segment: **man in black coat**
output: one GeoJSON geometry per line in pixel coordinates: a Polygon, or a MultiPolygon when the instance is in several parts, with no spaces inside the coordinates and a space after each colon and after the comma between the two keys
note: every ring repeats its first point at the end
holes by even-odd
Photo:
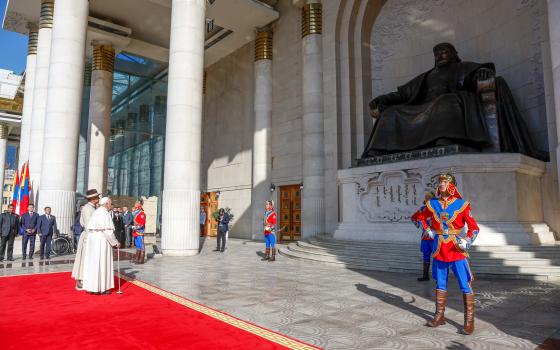
{"type": "Polygon", "coordinates": [[[0,261],[3,261],[5,252],[7,246],[7,261],[13,261],[13,247],[15,238],[18,233],[19,225],[19,216],[14,213],[14,207],[11,203],[7,209],[4,213],[0,214],[0,233],[1,237],[0,250],[0,261]]]}
{"type": "Polygon", "coordinates": [[[51,207],[45,207],[44,214],[40,216],[37,222],[37,231],[40,236],[40,259],[50,259],[49,255],[50,255],[52,237],[57,231],[57,225],[55,216],[51,214],[51,207]]]}
{"type": "Polygon", "coordinates": [[[115,208],[112,212],[111,210],[111,215],[115,229],[114,234],[117,239],[121,245],[121,247],[124,247],[126,242],[124,228],[123,216],[119,210],[121,208],[115,208]]]}

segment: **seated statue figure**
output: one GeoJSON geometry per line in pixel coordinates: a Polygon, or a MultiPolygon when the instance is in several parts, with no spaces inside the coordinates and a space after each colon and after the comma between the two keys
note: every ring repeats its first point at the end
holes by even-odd
{"type": "MultiPolygon", "coordinates": [[[[492,145],[484,114],[481,100],[477,93],[477,82],[486,80],[495,76],[495,68],[493,63],[478,63],[461,61],[454,46],[448,43],[440,43],[433,48],[435,63],[435,67],[397,88],[397,91],[376,97],[370,102],[371,116],[377,119],[362,158],[443,145],[458,144],[481,150],[492,145]]],[[[501,152],[523,153],[541,160],[548,157],[533,146],[525,124],[514,102],[510,89],[502,78],[498,77],[494,79],[496,84],[496,106],[501,152]]]]}

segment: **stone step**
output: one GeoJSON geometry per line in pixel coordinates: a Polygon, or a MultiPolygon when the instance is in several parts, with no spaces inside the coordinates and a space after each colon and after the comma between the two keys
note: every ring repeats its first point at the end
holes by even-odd
{"type": "MultiPolygon", "coordinates": [[[[338,253],[350,255],[355,254],[362,254],[375,255],[380,253],[384,255],[403,256],[401,255],[420,256],[419,244],[412,245],[408,244],[406,245],[394,244],[390,247],[364,247],[357,245],[330,245],[319,242],[314,244],[303,241],[298,241],[297,245],[303,248],[334,253],[338,253]]],[[[478,251],[474,250],[469,253],[473,259],[545,259],[560,265],[560,253],[554,252],[528,252],[515,250],[511,251],[500,251],[496,252],[486,251],[478,251]]]]}
{"type": "MultiPolygon", "coordinates": [[[[336,265],[340,265],[350,269],[368,270],[389,272],[412,273],[416,274],[420,272],[420,264],[416,262],[399,264],[391,263],[387,263],[387,261],[382,261],[376,262],[365,259],[349,259],[346,261],[323,259],[318,259],[307,254],[293,251],[289,249],[280,249],[280,254],[286,257],[336,265]]],[[[560,270],[554,272],[544,271],[540,268],[536,269],[528,269],[524,268],[520,270],[514,267],[506,268],[486,268],[479,266],[472,266],[477,277],[504,279],[525,279],[554,282],[560,282],[560,270]]]]}
{"type": "MultiPolygon", "coordinates": [[[[289,249],[294,251],[336,258],[352,258],[354,257],[359,258],[388,260],[413,262],[415,263],[421,261],[421,254],[418,250],[411,254],[407,254],[402,252],[380,252],[376,253],[344,250],[333,250],[327,251],[300,245],[298,241],[289,245],[289,249]]],[[[475,265],[492,265],[499,266],[503,265],[510,266],[560,266],[560,260],[556,259],[530,258],[520,258],[515,256],[506,258],[482,257],[472,253],[471,258],[471,264],[475,265]]]]}
{"type": "MultiPolygon", "coordinates": [[[[419,243],[382,241],[370,242],[342,241],[324,238],[320,236],[309,238],[309,243],[323,247],[359,247],[363,249],[398,249],[400,250],[405,249],[418,250],[419,243]]],[[[552,254],[560,257],[560,246],[556,245],[534,246],[505,245],[495,246],[479,246],[475,245],[471,247],[471,252],[533,252],[541,254],[552,254]]]]}
{"type": "MultiPolygon", "coordinates": [[[[421,267],[421,255],[417,244],[388,242],[367,242],[341,241],[322,236],[318,236],[306,241],[291,243],[279,250],[281,254],[291,258],[345,266],[347,268],[383,271],[418,273],[421,267]]],[[[485,247],[481,250],[472,250],[470,263],[476,275],[491,278],[524,279],[551,281],[560,281],[560,247],[532,247],[531,251],[524,251],[528,247],[510,245],[494,251],[489,247],[485,247]]]]}

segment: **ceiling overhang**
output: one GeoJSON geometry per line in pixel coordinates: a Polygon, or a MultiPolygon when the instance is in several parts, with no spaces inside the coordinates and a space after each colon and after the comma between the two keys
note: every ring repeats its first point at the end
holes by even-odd
{"type": "MultiPolygon", "coordinates": [[[[171,0],[90,0],[90,24],[88,28],[88,42],[108,41],[116,46],[117,51],[125,51],[148,58],[164,62],[168,60],[171,14],[171,0]],[[99,20],[130,29],[130,36],[117,35],[113,32],[102,30],[92,25],[92,20],[99,20]]],[[[205,43],[205,66],[209,66],[255,39],[255,29],[265,26],[278,19],[279,13],[273,7],[255,0],[216,0],[207,6],[206,18],[213,20],[213,25],[223,28],[208,37],[205,43]]],[[[38,23],[40,6],[40,0],[9,0],[7,5],[3,28],[11,31],[27,34],[30,24],[38,23]]]]}

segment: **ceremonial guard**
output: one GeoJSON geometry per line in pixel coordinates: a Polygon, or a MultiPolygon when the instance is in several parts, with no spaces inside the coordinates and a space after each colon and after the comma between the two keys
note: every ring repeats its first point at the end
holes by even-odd
{"type": "Polygon", "coordinates": [[[86,192],[86,196],[88,203],[82,207],[80,217],[80,225],[85,228],[81,234],[79,239],[74,263],[72,272],[72,276],[76,281],[76,290],[82,290],[82,283],[84,271],[84,263],[87,240],[88,233],[87,229],[89,221],[96,209],[99,202],[100,195],[95,189],[91,189],[86,192]]]}
{"type": "Polygon", "coordinates": [[[420,221],[420,213],[426,209],[426,203],[436,196],[432,191],[427,191],[425,195],[424,205],[416,212],[411,216],[411,219],[417,227],[421,229],[421,241],[420,250],[423,255],[423,276],[418,278],[417,281],[429,281],[429,271],[434,239],[427,236],[425,233],[420,221]]]}
{"type": "Polygon", "coordinates": [[[134,263],[143,264],[145,256],[145,250],[144,235],[146,220],[146,216],[142,207],[142,202],[137,201],[134,208],[132,226],[133,224],[133,231],[134,243],[136,250],[135,255],[132,261],[134,263]]]}
{"type": "Polygon", "coordinates": [[[274,210],[274,202],[271,200],[267,201],[265,206],[264,223],[264,235],[266,247],[265,256],[262,260],[264,261],[267,260],[270,262],[275,261],[276,252],[275,243],[276,243],[275,230],[277,219],[276,214],[274,210]]]}
{"type": "Polygon", "coordinates": [[[447,285],[449,268],[451,268],[458,281],[463,294],[464,308],[464,334],[472,334],[474,330],[474,294],[471,285],[474,278],[468,262],[468,250],[478,235],[479,228],[471,213],[470,203],[463,200],[457,188],[455,178],[451,173],[440,175],[436,198],[432,199],[426,203],[426,208],[418,215],[427,236],[435,239],[432,252],[433,263],[432,276],[436,281],[436,312],[432,320],[426,324],[431,327],[436,327],[445,323],[444,315],[447,298],[447,285]],[[467,232],[466,238],[459,236],[466,224],[467,232]]]}

